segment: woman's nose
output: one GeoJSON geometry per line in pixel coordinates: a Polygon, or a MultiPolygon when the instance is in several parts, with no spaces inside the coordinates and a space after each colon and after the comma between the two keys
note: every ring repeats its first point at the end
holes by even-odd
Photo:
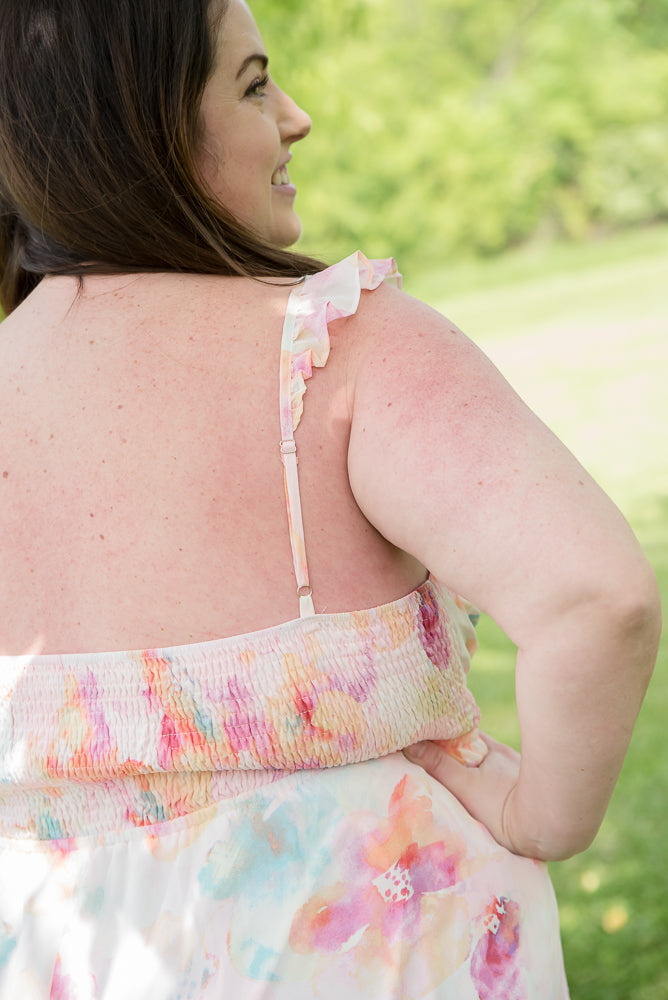
{"type": "Polygon", "coordinates": [[[282,135],[285,141],[295,142],[305,138],[310,132],[312,127],[312,123],[308,114],[302,109],[286,94],[284,94],[284,100],[286,105],[282,120],[281,127],[282,135]]]}

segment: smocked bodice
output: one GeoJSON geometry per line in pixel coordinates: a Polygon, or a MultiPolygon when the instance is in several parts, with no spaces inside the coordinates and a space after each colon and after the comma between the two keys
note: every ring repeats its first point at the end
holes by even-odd
{"type": "Polygon", "coordinates": [[[475,637],[465,604],[428,581],[405,598],[371,610],[308,617],[249,634],[211,642],[138,652],[6,659],[0,666],[1,709],[0,784],[2,834],[17,836],[65,838],[88,831],[163,821],[294,770],[337,766],[383,756],[425,738],[453,741],[450,750],[464,760],[479,760],[485,751],[476,735],[478,713],[465,681],[475,637]]]}

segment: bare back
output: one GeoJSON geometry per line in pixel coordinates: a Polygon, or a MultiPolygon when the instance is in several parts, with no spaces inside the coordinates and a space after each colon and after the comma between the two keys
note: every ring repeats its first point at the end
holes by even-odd
{"type": "MultiPolygon", "coordinates": [[[[281,331],[290,289],[246,280],[165,274],[87,279],[78,299],[76,278],[47,279],[0,329],[0,653],[103,651],[197,642],[263,628],[298,616],[279,449],[278,376],[281,331]]],[[[351,492],[346,468],[350,425],[347,346],[363,330],[364,304],[356,317],[333,324],[331,358],[309,385],[303,420],[296,434],[307,553],[317,612],[373,607],[404,595],[425,579],[424,567],[385,540],[363,516],[351,492]]]]}

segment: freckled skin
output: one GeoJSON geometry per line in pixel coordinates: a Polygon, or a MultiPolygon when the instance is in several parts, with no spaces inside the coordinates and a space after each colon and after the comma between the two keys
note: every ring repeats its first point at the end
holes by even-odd
{"type": "MultiPolygon", "coordinates": [[[[86,279],[85,293],[71,309],[77,286],[75,279],[50,279],[4,323],[0,352],[0,405],[12,420],[0,423],[0,451],[12,456],[0,512],[0,651],[22,653],[40,636],[44,651],[81,652],[194,642],[261,628],[297,617],[280,457],[276,445],[278,352],[288,289],[235,280],[159,274],[128,283],[126,278],[86,279]],[[17,449],[11,427],[20,426],[35,445],[17,449]],[[121,286],[110,313],[108,290],[121,286]],[[17,610],[15,593],[26,595],[17,610]],[[14,393],[19,379],[25,394],[14,393]]],[[[346,468],[350,417],[348,390],[348,342],[364,333],[366,308],[374,299],[363,296],[359,318],[332,324],[332,351],[326,368],[315,371],[298,434],[300,479],[312,582],[322,610],[352,610],[384,604],[411,591],[425,579],[426,569],[381,537],[369,524],[352,497],[346,468]]]]}

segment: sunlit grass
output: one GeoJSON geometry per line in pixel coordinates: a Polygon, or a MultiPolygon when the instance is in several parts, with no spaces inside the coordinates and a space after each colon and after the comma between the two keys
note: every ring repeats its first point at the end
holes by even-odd
{"type": "MultiPolygon", "coordinates": [[[[641,282],[648,263],[651,272],[665,267],[668,256],[668,225],[655,226],[617,233],[600,240],[583,243],[529,244],[497,257],[454,261],[444,266],[405,275],[406,290],[449,314],[457,313],[468,325],[475,315],[481,315],[482,333],[487,337],[512,333],[517,320],[525,327],[530,323],[522,307],[516,315],[504,316],[489,314],[486,299],[480,299],[480,293],[499,292],[494,304],[541,300],[543,287],[551,290],[565,282],[572,294],[582,281],[595,280],[598,270],[614,301],[633,313],[643,305],[625,279],[620,288],[610,288],[609,278],[621,264],[626,276],[636,271],[641,282]]],[[[553,322],[555,304],[559,311],[569,308],[569,302],[545,299],[538,315],[549,322],[553,322]]],[[[654,276],[648,272],[647,280],[652,298],[666,299],[666,281],[656,282],[654,276]]],[[[589,300],[582,303],[587,311],[607,308],[606,302],[589,300]]]]}

